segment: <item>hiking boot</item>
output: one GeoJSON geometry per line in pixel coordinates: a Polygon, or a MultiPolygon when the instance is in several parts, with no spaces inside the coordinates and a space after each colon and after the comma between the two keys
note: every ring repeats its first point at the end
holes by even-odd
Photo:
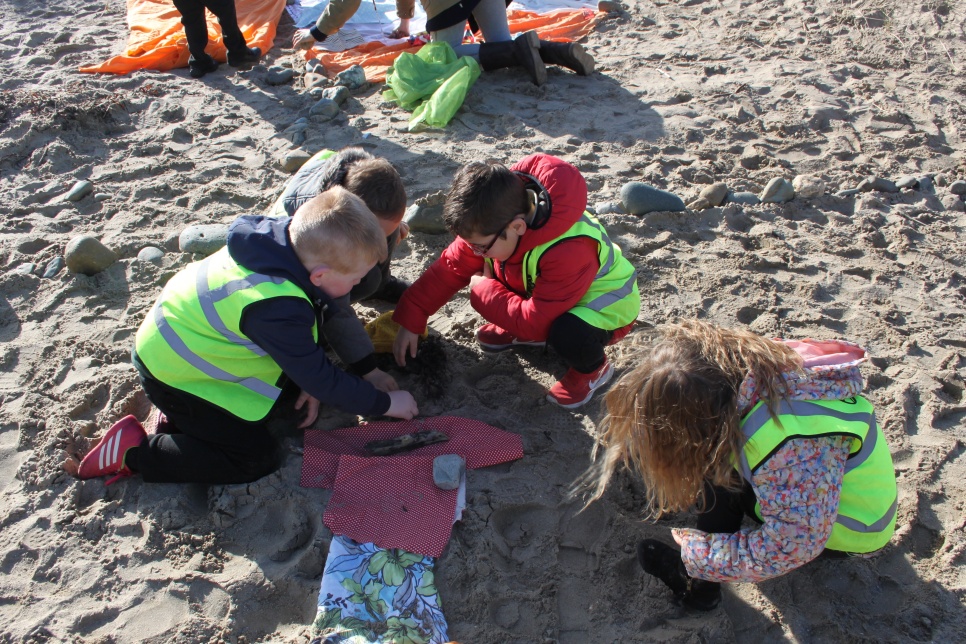
{"type": "Polygon", "coordinates": [[[395,276],[390,275],[386,281],[382,283],[375,293],[365,299],[377,299],[392,303],[397,303],[411,283],[395,276]]]}
{"type": "Polygon", "coordinates": [[[659,541],[650,538],[637,543],[637,555],[639,563],[645,572],[660,579],[686,606],[703,611],[711,611],[722,601],[721,584],[689,577],[678,550],[659,541]]]}
{"type": "Polygon", "coordinates": [[[534,85],[541,86],[546,82],[547,76],[546,69],[540,55],[540,42],[537,33],[532,30],[519,35],[515,40],[481,44],[479,50],[480,64],[483,70],[490,71],[503,68],[524,67],[534,85]]]}
{"type": "Polygon", "coordinates": [[[87,453],[80,463],[77,474],[80,479],[87,479],[109,475],[115,475],[105,483],[109,485],[121,478],[130,476],[134,473],[124,464],[124,457],[129,449],[140,446],[147,438],[147,434],[141,425],[133,415],[128,415],[117,422],[112,426],[92,450],[87,453]]]}
{"type": "Polygon", "coordinates": [[[257,62],[260,58],[262,54],[261,49],[257,47],[246,47],[241,50],[234,52],[228,52],[227,57],[228,64],[233,67],[239,67],[257,62]]]}
{"type": "Polygon", "coordinates": [[[211,72],[216,71],[219,66],[218,62],[208,54],[204,54],[203,57],[196,58],[194,55],[189,58],[189,75],[193,78],[200,78],[211,72]]]}
{"type": "Polygon", "coordinates": [[[568,409],[577,408],[587,403],[591,398],[596,390],[607,384],[612,377],[614,372],[613,367],[605,357],[604,363],[594,372],[588,374],[579,372],[571,368],[550,390],[547,397],[548,401],[568,409]]]}
{"type": "Polygon", "coordinates": [[[518,339],[502,328],[494,324],[489,323],[483,325],[477,330],[476,335],[477,340],[484,350],[497,352],[520,347],[546,347],[546,341],[531,341],[518,339]]]}
{"type": "Polygon", "coordinates": [[[565,67],[583,76],[591,74],[595,68],[595,62],[593,58],[580,44],[571,42],[559,42],[539,41],[539,54],[544,63],[565,67]]]}

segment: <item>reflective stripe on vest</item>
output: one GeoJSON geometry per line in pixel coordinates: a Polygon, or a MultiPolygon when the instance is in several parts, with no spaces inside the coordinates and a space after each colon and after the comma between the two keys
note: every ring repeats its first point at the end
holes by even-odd
{"type": "Polygon", "coordinates": [[[640,306],[640,298],[636,283],[636,271],[612,241],[604,227],[585,211],[579,220],[564,234],[527,252],[523,264],[525,286],[528,294],[532,292],[539,273],[539,261],[543,254],[550,248],[567,239],[587,236],[597,242],[600,267],[591,286],[574,308],[570,312],[599,328],[612,329],[623,327],[636,319],[640,306]]]}
{"type": "Polygon", "coordinates": [[[785,431],[771,416],[765,403],[759,403],[740,425],[746,441],[736,465],[745,480],[751,483],[754,471],[789,440],[801,437],[848,436],[852,438],[851,452],[846,463],[836,526],[826,546],[833,549],[854,552],[869,552],[880,548],[887,543],[894,530],[898,499],[891,457],[885,444],[880,445],[881,435],[872,406],[863,397],[852,399],[862,411],[848,411],[849,401],[782,401],[778,406],[778,415],[783,424],[790,426],[794,423],[795,429],[785,431]],[[876,513],[863,519],[852,515],[864,509],[876,513]],[[749,451],[754,449],[754,462],[749,462],[749,451]],[[795,419],[811,419],[804,423],[795,423],[795,419]]]}

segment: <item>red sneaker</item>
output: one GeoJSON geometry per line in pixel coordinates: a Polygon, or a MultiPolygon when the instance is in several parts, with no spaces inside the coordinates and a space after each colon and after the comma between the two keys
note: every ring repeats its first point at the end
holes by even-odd
{"type": "Polygon", "coordinates": [[[571,368],[550,390],[547,399],[551,402],[568,409],[578,408],[588,402],[595,391],[608,383],[614,372],[613,367],[606,358],[604,364],[595,372],[588,374],[578,372],[571,368]]]}
{"type": "Polygon", "coordinates": [[[621,340],[629,334],[633,329],[637,321],[634,321],[624,327],[618,329],[612,332],[612,336],[610,340],[607,344],[607,346],[611,346],[615,344],[621,340]]]}
{"type": "Polygon", "coordinates": [[[501,351],[509,349],[529,346],[534,347],[546,347],[546,341],[531,341],[518,339],[502,328],[494,324],[488,323],[480,327],[476,333],[476,338],[483,349],[490,351],[501,351]]]}
{"type": "Polygon", "coordinates": [[[115,476],[107,481],[108,486],[119,479],[132,475],[132,471],[124,465],[124,456],[128,449],[139,446],[148,437],[142,426],[133,415],[128,415],[114,424],[91,451],[82,459],[78,469],[78,478],[87,479],[114,474],[115,476]]]}

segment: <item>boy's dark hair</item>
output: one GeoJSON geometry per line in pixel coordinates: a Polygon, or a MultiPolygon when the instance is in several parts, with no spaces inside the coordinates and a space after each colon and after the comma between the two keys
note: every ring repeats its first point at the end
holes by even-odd
{"type": "Polygon", "coordinates": [[[506,166],[495,162],[474,162],[464,166],[457,171],[443,209],[444,222],[452,233],[461,237],[477,235],[492,235],[498,233],[515,217],[530,211],[530,201],[523,180],[506,166]]]}
{"type": "Polygon", "coordinates": [[[397,171],[387,160],[375,157],[358,147],[352,147],[342,150],[328,162],[328,173],[321,182],[322,192],[335,185],[339,185],[361,198],[368,208],[380,219],[395,219],[405,210],[407,197],[405,188],[397,171]]]}

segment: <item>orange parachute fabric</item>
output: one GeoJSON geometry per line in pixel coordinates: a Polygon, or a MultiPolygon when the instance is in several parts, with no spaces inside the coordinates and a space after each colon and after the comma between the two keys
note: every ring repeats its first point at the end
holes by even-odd
{"type": "MultiPolygon", "coordinates": [[[[585,10],[558,10],[543,14],[518,10],[508,12],[508,20],[511,33],[520,33],[535,29],[542,40],[561,41],[577,41],[590,33],[604,15],[585,8],[585,10]]],[[[343,52],[331,52],[311,50],[305,55],[306,59],[317,58],[331,76],[355,65],[362,66],[370,82],[383,82],[388,68],[402,52],[414,53],[422,46],[422,42],[411,44],[407,42],[389,45],[373,41],[343,52]]]]}
{"type": "MultiPolygon", "coordinates": [[[[125,74],[129,72],[144,69],[164,71],[188,66],[189,54],[180,15],[171,0],[127,0],[127,18],[130,30],[130,35],[126,52],[97,65],[79,68],[81,72],[125,74]]],[[[259,47],[264,54],[271,49],[286,0],[235,0],[238,23],[249,47],[259,47]]],[[[220,62],[225,62],[227,53],[222,41],[221,30],[216,18],[210,12],[206,12],[209,38],[206,52],[220,62]]]]}

